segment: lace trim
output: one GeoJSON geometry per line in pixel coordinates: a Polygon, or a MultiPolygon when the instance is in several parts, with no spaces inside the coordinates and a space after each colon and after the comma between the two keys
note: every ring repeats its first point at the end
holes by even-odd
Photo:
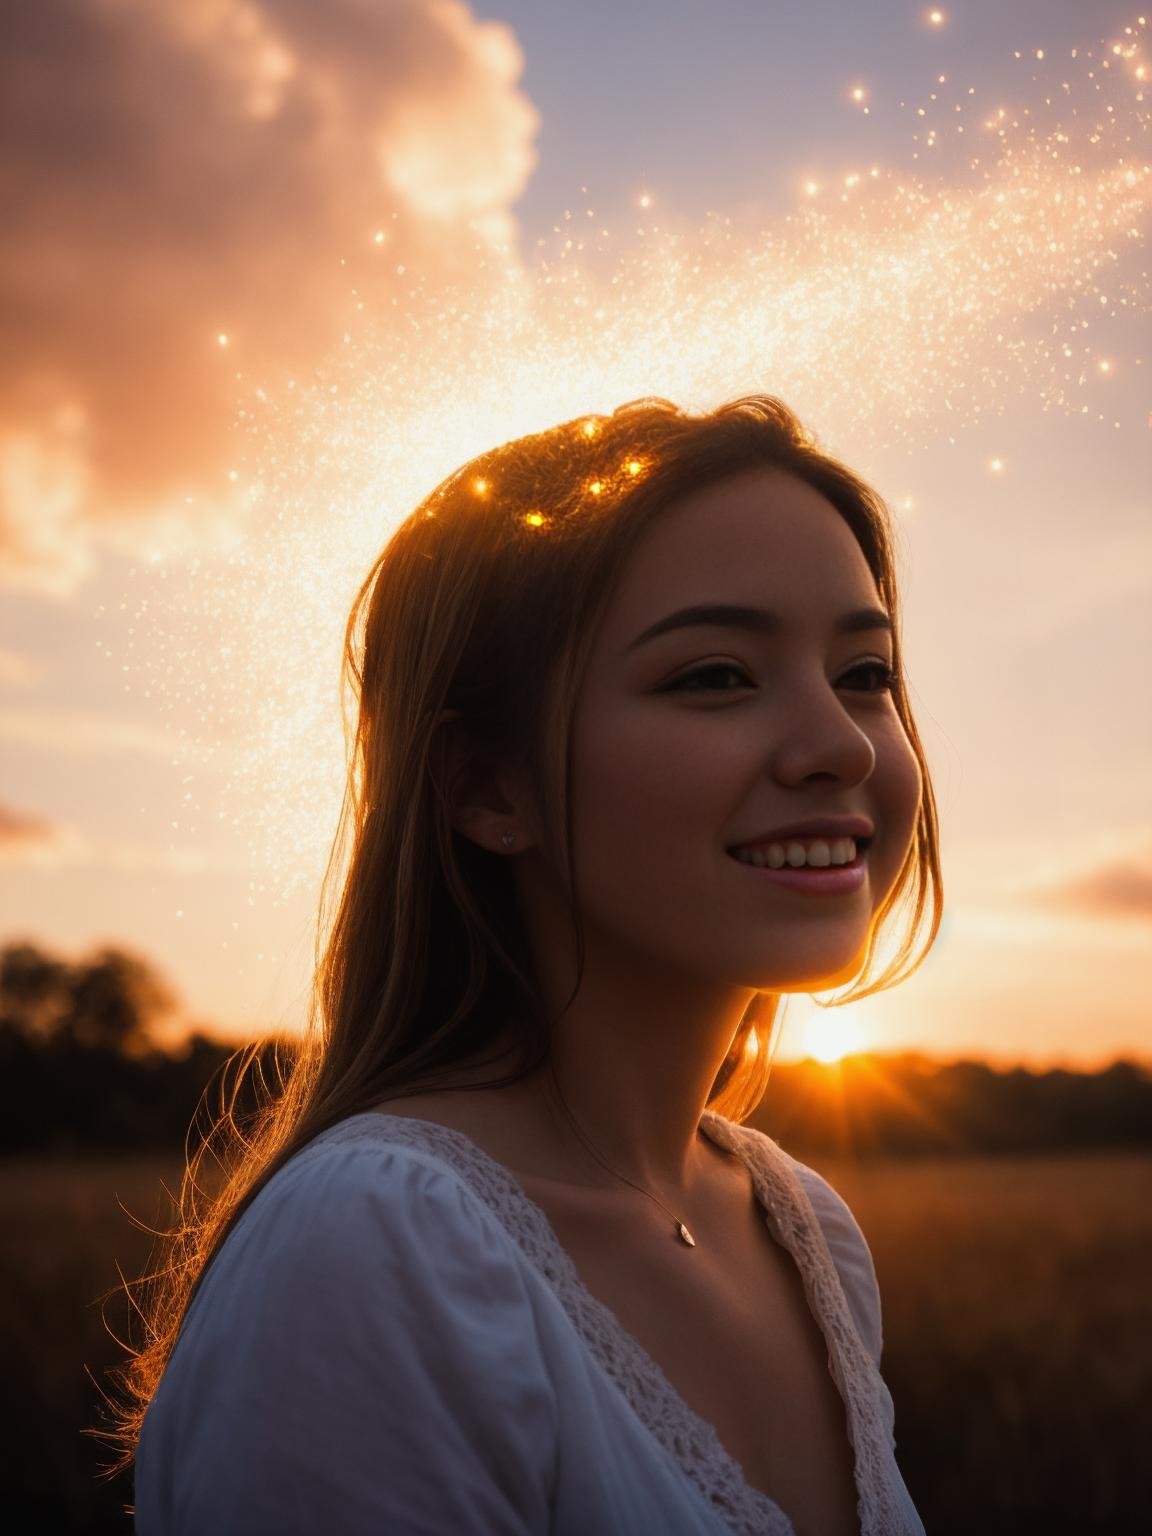
{"type": "MultiPolygon", "coordinates": [[[[316,1137],[308,1146],[367,1140],[399,1143],[429,1153],[450,1165],[491,1210],[533,1266],[545,1277],[594,1359],[618,1387],[635,1414],[737,1536],[796,1536],[791,1520],[769,1496],[746,1482],[739,1462],[726,1451],[714,1427],[687,1404],[658,1365],[604,1304],[588,1290],[541,1208],[532,1202],[508,1170],[462,1133],[435,1122],[369,1111],[349,1117],[316,1137]]],[[[769,1225],[797,1262],[809,1306],[827,1341],[831,1371],[847,1408],[848,1433],[853,1450],[861,1536],[897,1536],[904,1525],[887,1472],[890,1447],[885,1428],[882,1378],[855,1328],[839,1276],[810,1201],[785,1152],[770,1137],[705,1110],[699,1124],[712,1141],[744,1160],[769,1225]]]]}

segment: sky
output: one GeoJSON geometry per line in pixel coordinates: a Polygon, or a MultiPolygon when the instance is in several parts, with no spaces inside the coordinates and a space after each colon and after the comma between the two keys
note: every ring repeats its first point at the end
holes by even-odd
{"type": "Polygon", "coordinates": [[[179,998],[170,1024],[243,1037],[303,1021],[313,964],[316,906],[342,788],[339,645],[354,590],[392,529],[446,472],[498,441],[650,393],[700,409],[752,390],[777,394],[889,501],[895,525],[907,676],[939,804],[946,912],[937,942],[911,979],[842,1010],[790,999],[779,1057],[856,1048],[983,1056],[998,1064],[1097,1066],[1117,1055],[1148,1059],[1152,978],[1150,378],[1151,30],[1138,6],[1006,0],[927,8],[890,1],[807,3],[511,0],[478,8],[434,0],[56,0],[7,7],[0,69],[0,184],[8,214],[0,275],[0,944],[28,939],[75,959],[113,942],[155,962],[179,998]]]}

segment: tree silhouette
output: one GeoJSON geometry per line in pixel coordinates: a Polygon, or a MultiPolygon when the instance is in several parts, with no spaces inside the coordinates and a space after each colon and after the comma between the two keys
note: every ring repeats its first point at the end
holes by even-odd
{"type": "Polygon", "coordinates": [[[56,1034],[67,1012],[71,966],[29,942],[16,942],[0,950],[0,1022],[30,1042],[43,1042],[56,1034]]]}
{"type": "Polygon", "coordinates": [[[75,1044],[85,1048],[103,1048],[124,1055],[135,1055],[151,1046],[152,1026],[175,1011],[178,1001],[173,991],[147,962],[116,947],[107,947],[73,970],[69,986],[70,998],[65,1024],[75,1044]]]}
{"type": "Polygon", "coordinates": [[[102,946],[86,959],[72,964],[25,940],[0,949],[0,1024],[33,1044],[55,1043],[85,1050],[102,1050],[125,1056],[139,1055],[151,1047],[153,1026],[176,1009],[179,999],[148,961],[116,945],[102,946]]]}

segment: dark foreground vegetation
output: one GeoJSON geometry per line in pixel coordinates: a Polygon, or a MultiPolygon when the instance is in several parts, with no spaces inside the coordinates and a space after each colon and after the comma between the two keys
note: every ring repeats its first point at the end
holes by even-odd
{"type": "MultiPolygon", "coordinates": [[[[1152,1155],[1104,1153],[1074,1157],[810,1160],[846,1197],[873,1249],[884,1303],[884,1374],[896,1401],[897,1457],[930,1536],[1133,1535],[1147,1530],[1147,1450],[1152,1394],[1152,1155]]],[[[81,1158],[22,1158],[0,1161],[0,1343],[6,1376],[0,1419],[4,1459],[4,1528],[14,1536],[131,1536],[131,1479],[99,1482],[96,1473],[109,1453],[80,1429],[98,1424],[107,1369],[125,1359],[111,1333],[127,1334],[131,1315],[117,1278],[142,1274],[153,1240],[131,1223],[121,1206],[150,1227],[170,1219],[160,1180],[175,1189],[183,1166],[178,1156],[88,1156],[81,1158]]]]}

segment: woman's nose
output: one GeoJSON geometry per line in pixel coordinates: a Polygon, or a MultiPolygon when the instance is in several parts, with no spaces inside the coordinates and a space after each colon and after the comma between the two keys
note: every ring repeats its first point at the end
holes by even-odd
{"type": "Polygon", "coordinates": [[[875,767],[876,755],[874,743],[831,684],[825,683],[810,687],[798,687],[787,701],[780,700],[779,729],[774,733],[773,767],[776,777],[783,782],[799,782],[817,775],[845,782],[860,782],[869,777],[875,767]]]}

